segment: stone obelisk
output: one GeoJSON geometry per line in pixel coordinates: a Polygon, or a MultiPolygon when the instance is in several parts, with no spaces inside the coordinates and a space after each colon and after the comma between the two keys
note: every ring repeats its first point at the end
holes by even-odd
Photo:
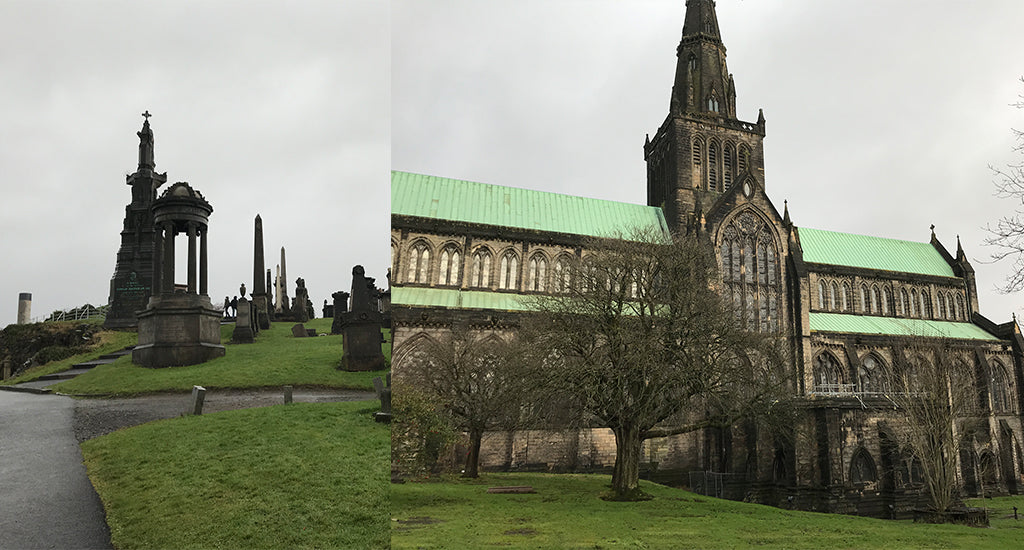
{"type": "Polygon", "coordinates": [[[268,294],[267,299],[268,320],[272,322],[275,320],[275,307],[273,307],[274,299],[276,295],[271,289],[273,288],[272,278],[270,269],[266,269],[266,289],[268,294]]]}
{"type": "Polygon", "coordinates": [[[281,246],[280,261],[280,270],[278,280],[279,280],[278,301],[279,311],[289,312],[291,308],[287,290],[288,286],[288,281],[286,271],[285,252],[285,248],[281,246]]]}
{"type": "Polygon", "coordinates": [[[265,270],[264,265],[263,227],[261,216],[257,215],[255,219],[253,279],[253,291],[251,292],[253,313],[258,327],[262,330],[270,328],[266,288],[264,274],[265,270]]]}

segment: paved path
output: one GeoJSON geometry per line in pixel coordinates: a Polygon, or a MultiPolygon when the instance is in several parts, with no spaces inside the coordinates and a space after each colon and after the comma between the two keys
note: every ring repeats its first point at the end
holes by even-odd
{"type": "MultiPolygon", "coordinates": [[[[72,399],[64,396],[0,391],[0,550],[112,548],[102,505],[87,476],[78,443],[123,427],[132,426],[154,420],[179,416],[189,402],[189,394],[165,394],[134,398],[112,399],[72,399]]],[[[253,390],[219,391],[209,390],[206,396],[204,412],[273,405],[284,401],[282,390],[253,390]]],[[[295,402],[324,402],[374,399],[374,393],[363,391],[295,389],[293,396],[295,402]]]]}
{"type": "Polygon", "coordinates": [[[72,429],[74,408],[73,400],[66,397],[9,392],[0,392],[0,549],[112,549],[101,502],[87,477],[80,450],[72,429]]]}

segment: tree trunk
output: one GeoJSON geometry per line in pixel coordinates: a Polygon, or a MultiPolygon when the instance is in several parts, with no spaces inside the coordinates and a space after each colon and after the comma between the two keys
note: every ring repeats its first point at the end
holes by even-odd
{"type": "Polygon", "coordinates": [[[638,489],[639,479],[639,465],[642,441],[641,430],[632,426],[621,426],[612,428],[616,441],[616,459],[613,471],[612,482],[612,489],[614,493],[614,498],[618,500],[634,500],[638,489]]]}
{"type": "Polygon", "coordinates": [[[479,478],[478,469],[480,452],[483,430],[479,430],[471,429],[469,433],[470,441],[470,448],[466,463],[465,470],[461,477],[472,478],[479,478]]]}

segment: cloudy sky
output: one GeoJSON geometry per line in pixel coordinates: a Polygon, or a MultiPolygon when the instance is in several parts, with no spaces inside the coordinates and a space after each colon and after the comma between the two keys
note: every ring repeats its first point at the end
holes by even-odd
{"type": "Polygon", "coordinates": [[[280,247],[286,247],[290,296],[297,277],[303,277],[317,311],[331,292],[350,289],[352,265],[363,264],[382,287],[388,263],[390,118],[389,3],[375,0],[166,2],[7,0],[0,2],[0,170],[0,327],[16,321],[18,292],[33,293],[33,318],[86,303],[106,304],[126,206],[132,198],[124,176],[136,170],[141,112],[151,111],[157,171],[167,173],[168,183],[185,180],[205,195],[215,209],[210,219],[210,292],[215,304],[237,294],[240,282],[252,289],[253,217],[262,214],[268,269],[277,266],[280,247]]]}
{"type": "MultiPolygon", "coordinates": [[[[1009,107],[1023,93],[1024,3],[1019,0],[857,0],[718,0],[717,11],[730,71],[735,77],[739,118],[754,122],[761,107],[767,120],[766,189],[780,210],[787,199],[794,222],[800,226],[927,242],[932,223],[940,240],[954,252],[958,234],[977,272],[982,313],[1001,323],[1024,311],[1024,296],[995,293],[1010,265],[986,263],[993,250],[982,246],[985,225],[1015,206],[993,196],[993,177],[988,167],[1014,161],[1012,128],[1024,129],[1024,111],[1009,107]]],[[[637,203],[645,202],[644,135],[656,131],[667,113],[685,5],[684,0],[488,0],[392,0],[392,166],[399,170],[637,203]]]]}

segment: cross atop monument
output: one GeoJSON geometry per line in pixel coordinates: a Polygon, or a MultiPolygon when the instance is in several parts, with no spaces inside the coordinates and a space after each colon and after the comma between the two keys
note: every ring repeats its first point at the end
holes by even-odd
{"type": "Polygon", "coordinates": [[[148,123],[148,118],[152,116],[148,111],[148,108],[142,115],[146,120],[148,123]]]}

